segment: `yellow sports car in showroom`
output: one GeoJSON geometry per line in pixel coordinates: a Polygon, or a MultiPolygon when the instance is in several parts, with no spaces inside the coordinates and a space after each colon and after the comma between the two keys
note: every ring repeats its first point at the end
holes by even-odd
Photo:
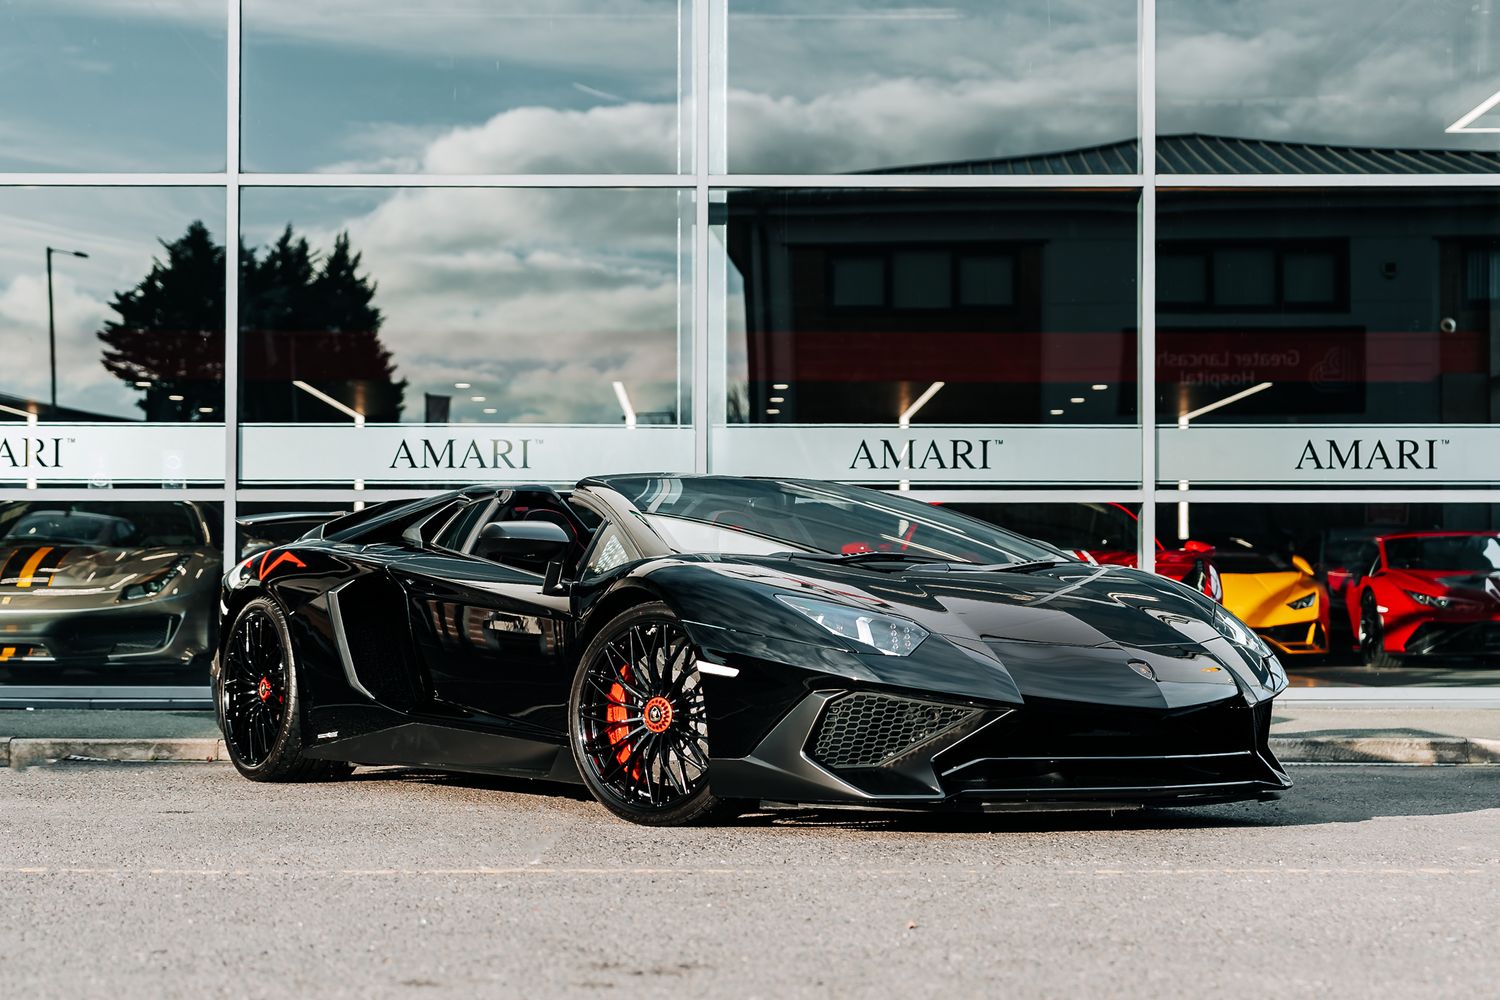
{"type": "Polygon", "coordinates": [[[1257,549],[1243,539],[1234,538],[1216,548],[1214,560],[1221,576],[1224,606],[1248,625],[1279,653],[1290,655],[1323,655],[1328,653],[1329,598],[1326,588],[1316,579],[1312,566],[1302,557],[1257,549]]]}

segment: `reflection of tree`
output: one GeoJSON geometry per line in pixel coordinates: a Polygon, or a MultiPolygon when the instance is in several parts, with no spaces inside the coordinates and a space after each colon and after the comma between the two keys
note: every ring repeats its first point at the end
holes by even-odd
{"type": "MultiPolygon", "coordinates": [[[[322,261],[290,227],[261,255],[240,244],[240,299],[241,419],[255,421],[340,421],[347,417],[291,384],[303,380],[378,422],[399,419],[405,382],[395,380],[390,352],[381,345],[378,334],[383,317],[373,303],[375,284],[358,273],[361,256],[351,251],[346,233],[337,237],[331,253],[322,261]]],[[[108,320],[98,335],[105,345],[103,361],[108,370],[145,393],[139,404],[149,420],[222,419],[224,335],[224,252],[200,222],[194,222],[179,240],[163,244],[167,254],[136,287],[116,294],[111,306],[119,318],[108,320]]]]}
{"type": "Polygon", "coordinates": [[[138,404],[148,420],[222,419],[224,338],[224,248],[214,243],[206,227],[195,220],[180,239],[164,245],[166,259],[153,261],[149,274],[134,288],[116,293],[110,307],[119,318],[107,320],[97,337],[106,345],[102,358],[106,369],[129,384],[148,383],[138,404]]]}
{"type": "Polygon", "coordinates": [[[377,334],[384,317],[372,303],[376,284],[357,273],[362,255],[351,252],[347,234],[340,234],[320,267],[305,238],[294,238],[290,224],[259,260],[253,251],[242,249],[240,271],[240,344],[245,390],[240,401],[241,418],[248,421],[340,421],[348,418],[291,384],[295,379],[308,382],[376,422],[399,420],[405,381],[395,381],[390,352],[383,347],[377,334]]]}

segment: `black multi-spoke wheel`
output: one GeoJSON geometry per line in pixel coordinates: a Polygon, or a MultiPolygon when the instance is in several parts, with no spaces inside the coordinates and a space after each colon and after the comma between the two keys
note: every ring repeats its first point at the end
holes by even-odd
{"type": "Polygon", "coordinates": [[[301,758],[302,738],[295,660],[285,615],[273,600],[258,597],[242,607],[221,649],[214,670],[214,690],[219,720],[232,761],[242,774],[255,780],[280,781],[313,780],[348,772],[348,765],[301,758]]]}
{"type": "Polygon", "coordinates": [[[1362,599],[1358,640],[1363,661],[1368,666],[1380,668],[1396,667],[1401,665],[1399,658],[1389,653],[1385,648],[1384,629],[1378,610],[1376,599],[1372,593],[1367,592],[1362,599]]]}
{"type": "Polygon", "coordinates": [[[709,792],[707,726],[703,692],[692,642],[667,606],[650,603],[627,611],[605,626],[585,651],[576,675],[570,700],[572,749],[578,769],[595,797],[619,816],[638,823],[665,825],[690,823],[703,817],[720,802],[709,792]]]}

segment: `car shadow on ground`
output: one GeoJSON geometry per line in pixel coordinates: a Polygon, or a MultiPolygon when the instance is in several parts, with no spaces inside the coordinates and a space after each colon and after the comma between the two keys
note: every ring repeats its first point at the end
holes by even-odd
{"type": "MultiPolygon", "coordinates": [[[[720,817],[713,825],[747,829],[798,828],[812,830],[929,833],[1026,833],[1146,830],[1203,830],[1229,828],[1277,828],[1365,822],[1376,818],[1452,815],[1500,809],[1500,765],[1377,765],[1293,765],[1290,770],[1296,784],[1279,799],[1193,806],[988,812],[918,811],[789,806],[746,806],[744,813],[720,817]]],[[[408,768],[361,769],[349,780],[363,782],[398,782],[593,802],[583,786],[536,780],[448,773],[408,768]]]]}

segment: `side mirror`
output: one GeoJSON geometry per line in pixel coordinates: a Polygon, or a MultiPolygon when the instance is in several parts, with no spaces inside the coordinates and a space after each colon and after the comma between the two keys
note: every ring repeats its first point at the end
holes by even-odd
{"type": "Polygon", "coordinates": [[[1305,574],[1311,576],[1315,575],[1312,565],[1303,557],[1299,555],[1293,555],[1290,562],[1299,570],[1305,574]]]}
{"type": "Polygon", "coordinates": [[[481,558],[502,561],[512,560],[529,563],[546,563],[563,554],[573,541],[561,526],[547,521],[518,521],[514,522],[496,522],[488,524],[482,529],[475,546],[475,554],[481,558]]]}

